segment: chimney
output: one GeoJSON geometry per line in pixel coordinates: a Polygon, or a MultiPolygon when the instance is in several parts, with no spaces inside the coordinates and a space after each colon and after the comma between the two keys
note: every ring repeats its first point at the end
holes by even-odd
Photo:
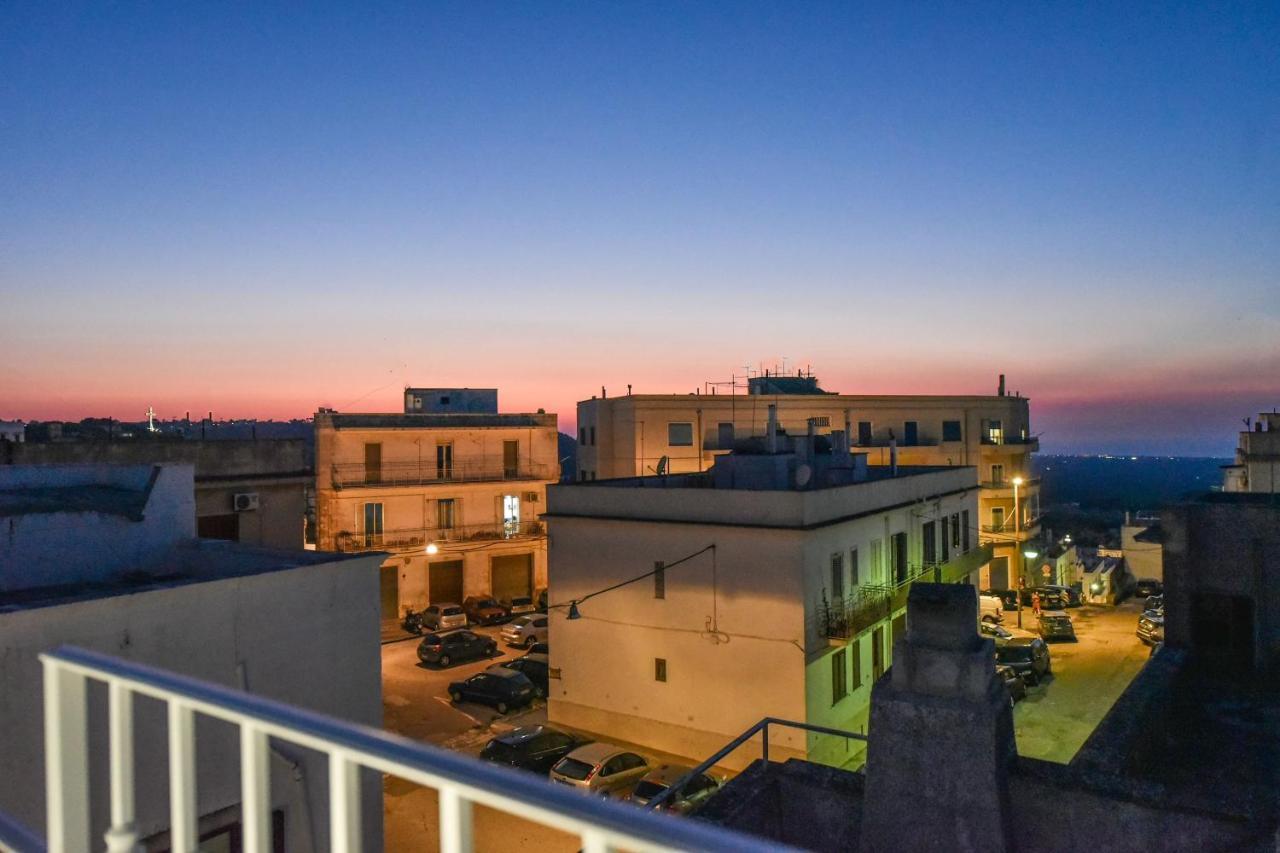
{"type": "Polygon", "coordinates": [[[629,382],[627,385],[627,395],[631,397],[632,391],[632,386],[629,382]]]}
{"type": "Polygon", "coordinates": [[[604,386],[602,386],[601,389],[601,398],[603,399],[607,399],[607,394],[606,390],[604,386]]]}
{"type": "Polygon", "coordinates": [[[999,374],[999,378],[998,395],[1002,397],[1006,395],[1006,391],[1005,374],[999,374]]]}
{"type": "Polygon", "coordinates": [[[766,449],[768,453],[773,454],[777,453],[777,417],[776,404],[769,404],[768,409],[768,415],[766,439],[766,449]]]}

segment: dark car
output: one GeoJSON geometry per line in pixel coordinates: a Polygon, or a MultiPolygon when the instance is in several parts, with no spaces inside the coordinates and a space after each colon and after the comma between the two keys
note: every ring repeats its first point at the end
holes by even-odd
{"type": "Polygon", "coordinates": [[[537,642],[528,648],[528,654],[534,654],[549,655],[549,643],[545,642],[537,642]]]}
{"type": "Polygon", "coordinates": [[[434,633],[426,635],[420,643],[417,652],[420,662],[446,667],[459,661],[492,656],[498,650],[495,640],[477,635],[468,630],[458,630],[441,634],[434,633]]]}
{"type": "Polygon", "coordinates": [[[1042,611],[1038,621],[1038,634],[1046,641],[1077,641],[1072,620],[1066,613],[1059,611],[1042,611]]]}
{"type": "Polygon", "coordinates": [[[1065,597],[1065,606],[1071,608],[1082,606],[1082,599],[1081,592],[1074,587],[1058,585],[1045,585],[1045,589],[1059,594],[1065,597]]]}
{"type": "Polygon", "coordinates": [[[557,762],[578,747],[589,742],[545,725],[536,725],[518,728],[490,740],[480,754],[481,759],[497,764],[534,772],[545,776],[557,762]]]}
{"type": "Polygon", "coordinates": [[[545,698],[547,694],[549,678],[549,659],[547,655],[530,653],[513,660],[507,660],[493,666],[502,667],[521,672],[530,680],[534,687],[536,698],[545,698]]]}
{"type": "Polygon", "coordinates": [[[1038,595],[1042,611],[1051,610],[1064,610],[1068,605],[1068,595],[1059,588],[1043,586],[1021,590],[1023,608],[1033,606],[1033,595],[1038,595]]]}
{"type": "Polygon", "coordinates": [[[1010,698],[1011,704],[1025,699],[1027,694],[1026,684],[1022,678],[1012,667],[1005,665],[997,665],[996,669],[997,673],[1003,681],[1010,698]]]}
{"type": "Polygon", "coordinates": [[[680,781],[694,769],[684,765],[663,765],[646,774],[626,800],[643,806],[662,795],[674,784],[680,783],[679,789],[667,797],[657,808],[661,810],[681,814],[687,814],[695,810],[720,789],[722,783],[711,775],[703,773],[685,781],[680,781]]]}
{"type": "Polygon", "coordinates": [[[536,612],[537,608],[533,598],[529,596],[512,596],[510,597],[504,597],[499,603],[504,610],[507,618],[511,618],[530,613],[536,612]]]}
{"type": "Polygon", "coordinates": [[[1164,642],[1164,616],[1159,614],[1149,612],[1141,615],[1138,622],[1137,635],[1142,642],[1150,646],[1154,646],[1164,642]]]}
{"type": "Polygon", "coordinates": [[[464,600],[462,608],[470,623],[474,625],[486,625],[493,624],[503,621],[508,615],[506,610],[492,597],[470,596],[464,600]]]}
{"type": "Polygon", "coordinates": [[[1155,612],[1163,615],[1164,605],[1163,594],[1155,594],[1147,597],[1144,603],[1144,612],[1155,612]]]}
{"type": "Polygon", "coordinates": [[[1048,647],[1042,639],[1034,637],[1015,637],[1007,640],[997,640],[996,645],[996,654],[997,662],[1010,667],[1021,676],[1026,683],[1033,686],[1039,684],[1042,679],[1052,673],[1048,647]]]}
{"type": "Polygon", "coordinates": [[[493,707],[500,713],[504,713],[513,708],[526,706],[533,701],[535,692],[533,685],[522,673],[504,667],[488,668],[462,681],[450,683],[448,693],[453,702],[472,701],[493,707]]]}
{"type": "Polygon", "coordinates": [[[1137,580],[1135,588],[1135,596],[1145,598],[1163,593],[1163,586],[1161,581],[1147,578],[1137,580]]]}

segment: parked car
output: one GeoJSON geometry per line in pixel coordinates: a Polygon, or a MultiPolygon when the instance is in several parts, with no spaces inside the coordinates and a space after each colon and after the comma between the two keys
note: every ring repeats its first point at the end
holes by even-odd
{"type": "Polygon", "coordinates": [[[1163,615],[1164,606],[1163,593],[1152,595],[1147,597],[1144,604],[1144,612],[1156,612],[1163,615]]]}
{"type": "MultiPolygon", "coordinates": [[[[688,814],[697,808],[718,791],[722,783],[710,774],[702,773],[686,781],[659,806],[658,810],[683,814],[688,814]]],[[[685,765],[667,764],[652,770],[643,777],[627,799],[631,802],[643,806],[660,796],[689,773],[693,768],[685,765]]]]}
{"type": "Polygon", "coordinates": [[[460,605],[449,603],[444,604],[432,605],[422,611],[421,618],[422,625],[425,629],[433,631],[444,631],[461,628],[466,628],[468,624],[468,617],[460,605]]]}
{"type": "Polygon", "coordinates": [[[547,613],[549,608],[548,595],[548,591],[545,587],[537,591],[535,598],[536,602],[536,611],[542,613],[547,613]]]}
{"type": "Polygon", "coordinates": [[[983,621],[979,623],[978,630],[981,636],[999,640],[1012,638],[1013,634],[1007,629],[1002,626],[983,621]]]}
{"type": "Polygon", "coordinates": [[[481,759],[497,764],[534,772],[545,776],[558,761],[579,747],[590,742],[545,725],[535,725],[518,728],[490,740],[480,754],[481,759]]]}
{"type": "Polygon", "coordinates": [[[421,635],[424,631],[423,619],[424,611],[415,611],[410,608],[406,612],[401,623],[403,629],[407,632],[417,635],[421,635]]]}
{"type": "Polygon", "coordinates": [[[503,714],[513,708],[526,706],[534,700],[535,692],[532,682],[520,672],[502,666],[489,668],[462,681],[451,683],[447,689],[452,702],[472,701],[491,706],[503,714]]]}
{"type": "Polygon", "coordinates": [[[500,600],[499,604],[503,609],[507,618],[513,617],[536,612],[537,609],[533,598],[529,596],[517,596],[515,597],[506,597],[500,600]]]}
{"type": "Polygon", "coordinates": [[[989,589],[981,591],[980,597],[992,597],[1000,601],[1003,610],[1016,610],[1018,605],[1017,591],[1008,589],[989,589]]]}
{"type": "Polygon", "coordinates": [[[1013,704],[1026,698],[1027,694],[1026,684],[1021,676],[1012,667],[1005,665],[997,665],[996,670],[998,675],[1003,681],[1010,698],[1010,703],[1013,704]]]}
{"type": "Polygon", "coordinates": [[[996,642],[996,657],[999,664],[1007,665],[1017,672],[1028,685],[1037,685],[1045,677],[1051,674],[1051,664],[1049,650],[1044,641],[1037,637],[1016,637],[996,642]]]}
{"type": "Polygon", "coordinates": [[[466,630],[459,630],[447,633],[432,633],[425,636],[418,646],[417,655],[422,662],[447,667],[456,662],[465,660],[491,656],[497,652],[497,645],[495,641],[466,630]]]}
{"type": "Polygon", "coordinates": [[[549,777],[552,782],[572,786],[588,792],[607,796],[628,794],[650,768],[646,759],[635,753],[607,743],[594,743],[579,747],[562,759],[552,768],[549,777]]]}
{"type": "Polygon", "coordinates": [[[1141,615],[1138,622],[1137,635],[1142,642],[1150,646],[1162,644],[1164,640],[1164,618],[1162,614],[1149,612],[1141,615]]]}
{"type": "Polygon", "coordinates": [[[1149,578],[1137,579],[1134,595],[1143,598],[1163,593],[1163,586],[1161,581],[1149,578]]]}
{"type": "Polygon", "coordinates": [[[1033,595],[1038,595],[1042,611],[1062,611],[1068,606],[1068,595],[1059,588],[1041,586],[1027,589],[1021,591],[1023,608],[1031,607],[1033,603],[1033,595]]]}
{"type": "Polygon", "coordinates": [[[501,638],[507,645],[528,648],[537,642],[545,642],[548,638],[548,616],[539,614],[526,614],[515,619],[506,625],[501,632],[501,638]]]}
{"type": "Polygon", "coordinates": [[[545,642],[536,642],[531,646],[529,646],[526,654],[536,654],[549,655],[549,643],[545,642]]]}
{"type": "Polygon", "coordinates": [[[981,622],[991,624],[998,624],[1004,621],[1002,600],[997,596],[982,594],[979,597],[979,614],[981,622]]]}
{"type": "Polygon", "coordinates": [[[1064,611],[1042,611],[1038,621],[1038,630],[1040,637],[1046,641],[1064,640],[1073,642],[1077,640],[1072,620],[1064,611]]]}
{"type": "Polygon", "coordinates": [[[547,655],[530,653],[515,659],[501,662],[489,668],[503,667],[520,672],[526,676],[534,686],[536,698],[546,698],[549,680],[549,659],[547,655]]]}
{"type": "Polygon", "coordinates": [[[1045,589],[1058,593],[1065,597],[1065,606],[1070,608],[1081,607],[1083,602],[1080,590],[1070,586],[1054,585],[1045,585],[1045,589]]]}
{"type": "Polygon", "coordinates": [[[470,596],[464,600],[462,608],[471,625],[485,625],[497,623],[505,619],[507,614],[503,607],[492,597],[478,596],[470,596]]]}

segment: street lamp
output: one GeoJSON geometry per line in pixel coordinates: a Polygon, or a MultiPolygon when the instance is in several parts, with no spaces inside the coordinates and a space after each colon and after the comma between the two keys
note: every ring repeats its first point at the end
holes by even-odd
{"type": "Polygon", "coordinates": [[[429,542],[426,546],[425,553],[430,556],[435,555],[439,552],[439,546],[434,542],[429,542]]]}
{"type": "Polygon", "coordinates": [[[1038,555],[1038,551],[1031,549],[1027,549],[1021,552],[1023,559],[1016,591],[1018,607],[1017,611],[1018,627],[1022,629],[1022,618],[1021,591],[1025,588],[1026,568],[1026,559],[1035,559],[1038,555]]]}

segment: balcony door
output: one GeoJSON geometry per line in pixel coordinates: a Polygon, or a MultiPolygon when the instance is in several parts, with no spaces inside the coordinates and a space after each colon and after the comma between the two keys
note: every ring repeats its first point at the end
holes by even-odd
{"type": "Polygon", "coordinates": [[[994,484],[1001,484],[1005,483],[1004,464],[993,464],[990,466],[991,470],[991,482],[994,484]]]}
{"type": "Polygon", "coordinates": [[[365,443],[364,451],[365,482],[369,484],[377,484],[381,482],[382,443],[365,443]]]}
{"type": "Polygon", "coordinates": [[[519,470],[519,442],[514,440],[503,441],[503,464],[504,478],[510,479],[518,476],[519,470]]]}
{"type": "Polygon", "coordinates": [[[908,573],[907,546],[907,533],[894,533],[891,540],[891,552],[893,563],[893,575],[895,584],[901,584],[906,582],[908,573]]]}
{"type": "Polygon", "coordinates": [[[517,535],[520,530],[520,519],[521,501],[519,495],[503,495],[502,500],[502,513],[504,536],[509,537],[517,535]]]}
{"type": "Polygon", "coordinates": [[[436,444],[436,478],[440,480],[449,480],[453,478],[453,446],[452,442],[441,442],[436,444]]]}
{"type": "Polygon", "coordinates": [[[991,525],[994,532],[1003,531],[1005,523],[1005,508],[999,506],[991,508],[991,525]]]}

